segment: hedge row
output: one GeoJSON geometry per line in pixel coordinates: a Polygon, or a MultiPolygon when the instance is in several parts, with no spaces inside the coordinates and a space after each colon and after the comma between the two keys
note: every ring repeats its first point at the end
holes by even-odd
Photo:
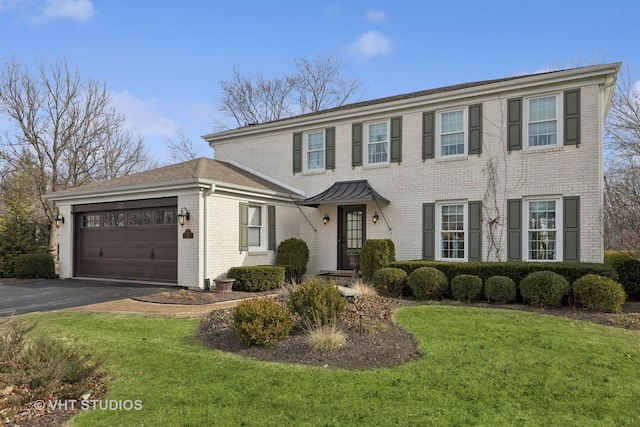
{"type": "Polygon", "coordinates": [[[608,266],[616,270],[619,276],[618,280],[622,285],[627,295],[629,300],[640,300],[640,261],[632,257],[635,254],[631,253],[627,254],[616,251],[605,251],[604,258],[604,263],[608,266]]]}
{"type": "Polygon", "coordinates": [[[228,270],[227,277],[232,278],[236,280],[233,286],[232,290],[253,292],[254,291],[264,291],[277,288],[284,284],[285,280],[285,267],[281,266],[267,266],[263,265],[259,266],[233,267],[228,270]]]}

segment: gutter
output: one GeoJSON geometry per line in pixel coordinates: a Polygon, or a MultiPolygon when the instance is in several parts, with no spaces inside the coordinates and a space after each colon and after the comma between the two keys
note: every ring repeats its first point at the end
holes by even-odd
{"type": "Polygon", "coordinates": [[[207,191],[204,194],[203,219],[204,223],[203,228],[203,236],[204,234],[203,243],[203,250],[202,252],[204,257],[203,268],[203,280],[204,290],[210,290],[211,285],[211,281],[208,276],[209,272],[209,259],[208,252],[209,234],[208,230],[209,218],[208,208],[209,202],[209,197],[215,190],[215,184],[211,184],[207,191]]]}

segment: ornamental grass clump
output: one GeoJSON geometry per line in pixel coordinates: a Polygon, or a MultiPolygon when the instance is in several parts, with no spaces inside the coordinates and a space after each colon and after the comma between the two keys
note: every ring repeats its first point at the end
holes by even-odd
{"type": "Polygon", "coordinates": [[[515,302],[517,291],[515,282],[510,277],[502,276],[493,276],[486,280],[484,287],[484,296],[490,303],[503,304],[515,302]]]}
{"type": "Polygon", "coordinates": [[[574,282],[573,287],[573,293],[577,303],[591,310],[602,312],[615,313],[619,312],[626,299],[626,295],[622,285],[612,279],[592,274],[588,274],[574,282]]]}
{"type": "Polygon", "coordinates": [[[451,282],[451,290],[453,298],[460,301],[470,302],[479,300],[482,294],[482,279],[476,275],[462,274],[454,277],[451,282]]]}
{"type": "Polygon", "coordinates": [[[415,297],[420,300],[435,300],[443,298],[448,290],[448,280],[444,273],[432,267],[420,267],[412,272],[408,278],[408,285],[412,290],[415,297]]]}
{"type": "Polygon", "coordinates": [[[346,344],[346,335],[337,327],[335,321],[331,324],[315,324],[307,329],[306,332],[307,342],[312,349],[324,352],[328,352],[336,350],[342,347],[346,344]]]}
{"type": "Polygon", "coordinates": [[[561,305],[562,298],[568,293],[570,289],[569,282],[565,278],[558,274],[550,271],[541,271],[528,274],[520,283],[520,292],[524,302],[532,306],[539,307],[553,307],[561,305]]]}
{"type": "Polygon", "coordinates": [[[256,345],[269,346],[287,337],[294,325],[294,321],[288,309],[270,298],[256,298],[239,302],[233,312],[233,329],[237,336],[244,342],[250,345],[254,344],[256,345]]]}

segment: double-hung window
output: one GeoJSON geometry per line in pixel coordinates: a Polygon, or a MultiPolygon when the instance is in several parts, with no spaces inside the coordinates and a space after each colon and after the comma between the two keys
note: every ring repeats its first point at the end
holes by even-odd
{"type": "Polygon", "coordinates": [[[554,146],[558,145],[559,133],[559,108],[558,101],[560,97],[557,95],[544,96],[546,97],[531,98],[527,99],[526,103],[527,113],[526,111],[527,125],[527,143],[529,148],[549,146],[554,146]]]}
{"type": "Polygon", "coordinates": [[[320,170],[324,170],[325,166],[325,135],[324,131],[313,131],[305,134],[306,162],[306,167],[308,171],[320,170]]]}
{"type": "Polygon", "coordinates": [[[248,239],[249,249],[258,250],[265,250],[265,233],[263,225],[264,224],[263,215],[264,214],[262,206],[249,205],[248,210],[248,239]]]}
{"type": "Polygon", "coordinates": [[[439,113],[439,147],[440,157],[454,156],[459,155],[464,155],[466,151],[466,124],[465,109],[458,110],[439,113]]]}
{"type": "Polygon", "coordinates": [[[389,124],[388,120],[383,122],[370,123],[366,125],[367,133],[367,152],[368,164],[374,164],[389,163],[389,124]]]}
{"type": "Polygon", "coordinates": [[[462,202],[453,203],[438,204],[437,214],[438,218],[437,225],[438,229],[437,240],[437,251],[436,258],[442,260],[452,260],[461,261],[467,259],[466,244],[467,236],[466,221],[467,211],[467,204],[462,202]]]}
{"type": "Polygon", "coordinates": [[[525,216],[524,220],[526,229],[525,235],[527,260],[534,261],[556,261],[561,260],[561,244],[560,240],[561,234],[561,215],[560,208],[561,204],[559,199],[548,200],[528,200],[525,204],[525,216]]]}

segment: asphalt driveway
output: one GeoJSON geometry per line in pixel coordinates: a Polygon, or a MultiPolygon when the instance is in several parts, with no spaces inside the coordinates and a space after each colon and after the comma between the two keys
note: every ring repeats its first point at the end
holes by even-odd
{"type": "Polygon", "coordinates": [[[57,280],[47,280],[0,285],[0,317],[8,316],[14,314],[22,314],[41,311],[49,311],[129,298],[152,294],[178,288],[169,286],[136,284],[74,279],[59,279],[57,280]]]}

